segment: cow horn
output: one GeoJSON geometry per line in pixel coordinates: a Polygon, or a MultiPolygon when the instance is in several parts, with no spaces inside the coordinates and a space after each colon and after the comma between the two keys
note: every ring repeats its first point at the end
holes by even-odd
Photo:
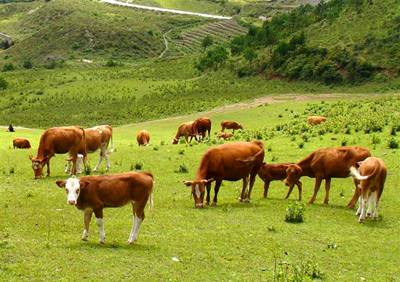
{"type": "Polygon", "coordinates": [[[191,186],[193,182],[191,181],[183,181],[183,184],[187,186],[191,186]]]}
{"type": "Polygon", "coordinates": [[[211,178],[207,180],[206,179],[207,183],[210,183],[216,180],[213,178],[211,178]]]}

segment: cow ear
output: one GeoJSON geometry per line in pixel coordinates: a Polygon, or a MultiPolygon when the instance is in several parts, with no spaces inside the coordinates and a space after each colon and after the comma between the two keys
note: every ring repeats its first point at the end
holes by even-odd
{"type": "Polygon", "coordinates": [[[87,181],[81,181],[83,180],[79,181],[80,185],[80,189],[83,189],[89,185],[89,182],[87,181]]]}
{"type": "Polygon", "coordinates": [[[56,184],[61,188],[64,188],[66,184],[66,181],[62,180],[58,180],[57,182],[56,180],[56,184]]]}
{"type": "Polygon", "coordinates": [[[189,187],[190,186],[191,186],[193,182],[191,181],[183,181],[183,184],[189,187]]]}
{"type": "Polygon", "coordinates": [[[213,178],[211,178],[207,180],[206,181],[207,184],[212,182],[216,180],[213,178]]]}

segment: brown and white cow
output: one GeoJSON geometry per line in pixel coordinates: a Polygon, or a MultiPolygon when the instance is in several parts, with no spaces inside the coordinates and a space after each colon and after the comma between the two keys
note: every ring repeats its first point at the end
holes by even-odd
{"type": "MultiPolygon", "coordinates": [[[[76,163],[78,152],[83,148],[85,148],[85,132],[82,128],[74,126],[68,127],[56,127],[47,129],[41,136],[37,154],[37,155],[34,159],[31,155],[30,158],[32,162],[32,167],[34,171],[35,178],[40,178],[42,175],[43,167],[47,164],[47,176],[50,176],[50,159],[56,154],[62,154],[69,153],[72,158],[72,174],[76,174],[76,163]]],[[[86,151],[83,149],[83,155],[86,156],[86,151]]]]}
{"type": "Polygon", "coordinates": [[[79,209],[84,211],[84,229],[82,239],[86,241],[89,235],[89,226],[93,212],[96,218],[96,222],[99,228],[100,243],[105,243],[105,235],[103,217],[103,208],[110,207],[120,207],[125,205],[131,203],[133,207],[133,223],[128,242],[130,244],[134,243],[137,239],[140,226],[145,217],[144,209],[149,199],[151,208],[153,204],[153,177],[151,173],[141,172],[127,172],[118,174],[95,176],[84,176],[79,179],[75,177],[68,178],[65,182],[64,180],[55,181],[58,186],[66,189],[67,195],[67,203],[75,206],[79,209]]]}
{"type": "Polygon", "coordinates": [[[193,122],[192,127],[192,131],[198,141],[205,138],[207,135],[208,132],[208,136],[210,139],[211,125],[211,120],[207,117],[200,117],[193,122]]]}
{"type": "Polygon", "coordinates": [[[178,144],[180,137],[182,137],[182,135],[185,139],[186,144],[187,143],[191,142],[191,141],[195,135],[194,136],[192,124],[193,126],[193,121],[192,121],[181,124],[180,126],[179,126],[175,137],[174,138],[172,142],[172,144],[178,144]]]}
{"type": "Polygon", "coordinates": [[[225,129],[232,129],[234,134],[234,131],[239,129],[243,129],[242,125],[241,125],[238,123],[234,121],[225,121],[221,122],[221,130],[223,133],[225,129]]]}
{"type": "Polygon", "coordinates": [[[137,133],[137,139],[136,137],[139,146],[148,146],[149,144],[150,139],[150,135],[148,131],[146,130],[142,130],[137,133]]]}
{"type": "MultiPolygon", "coordinates": [[[[269,186],[271,181],[280,180],[284,180],[287,176],[287,170],[292,163],[288,163],[270,164],[263,163],[263,165],[260,169],[258,173],[258,175],[264,182],[264,198],[267,198],[268,194],[269,186]]],[[[298,187],[299,197],[300,202],[302,198],[302,184],[299,180],[294,184],[298,187]]],[[[284,199],[288,199],[294,187],[294,185],[293,185],[289,187],[286,197],[284,199]]]]}
{"type": "Polygon", "coordinates": [[[317,125],[322,123],[326,121],[327,119],[326,117],[320,116],[309,116],[307,119],[308,124],[313,125],[317,125]]]}
{"type": "Polygon", "coordinates": [[[350,169],[350,173],[354,178],[360,182],[358,186],[360,195],[359,200],[359,207],[357,211],[356,215],[359,215],[359,222],[361,223],[365,220],[366,216],[370,216],[373,218],[378,218],[378,209],[379,201],[381,197],[383,191],[387,173],[387,168],[383,160],[379,158],[373,157],[369,157],[366,159],[358,163],[359,167],[358,169],[353,166],[350,169]],[[368,212],[367,209],[367,200],[368,202],[368,212]]]}
{"type": "MultiPolygon", "coordinates": [[[[357,162],[364,160],[371,155],[370,151],[366,148],[354,146],[342,146],[344,147],[318,149],[310,154],[298,163],[289,165],[287,172],[287,177],[285,181],[286,186],[291,186],[297,183],[302,176],[307,176],[316,179],[314,189],[313,195],[309,201],[310,204],[314,203],[322,181],[325,178],[325,193],[324,204],[328,204],[331,178],[345,178],[349,176],[349,170],[351,166],[355,166],[357,162]]],[[[348,205],[349,208],[353,208],[358,197],[357,192],[357,184],[355,181],[356,190],[351,200],[348,205]]]]}
{"type": "Polygon", "coordinates": [[[218,133],[217,137],[221,139],[227,140],[233,137],[234,135],[231,133],[219,132],[221,133],[218,133]]]}
{"type": "Polygon", "coordinates": [[[13,139],[13,148],[15,149],[17,148],[22,149],[30,149],[31,147],[29,140],[24,138],[17,138],[13,139]]]}
{"type": "Polygon", "coordinates": [[[241,203],[250,201],[251,191],[253,187],[256,176],[259,169],[262,165],[264,157],[264,147],[262,142],[257,141],[251,142],[237,142],[220,145],[210,148],[203,156],[194,181],[184,181],[185,186],[190,186],[195,203],[195,207],[199,208],[203,207],[204,193],[207,188],[206,202],[208,206],[210,202],[210,197],[211,183],[215,181],[213,205],[217,205],[217,197],[219,189],[223,180],[234,181],[243,180],[243,186],[240,198],[241,203]],[[248,192],[247,187],[250,181],[248,192]]]}

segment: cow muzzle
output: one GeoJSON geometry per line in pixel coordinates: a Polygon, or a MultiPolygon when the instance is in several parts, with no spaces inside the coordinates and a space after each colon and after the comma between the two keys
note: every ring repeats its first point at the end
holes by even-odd
{"type": "Polygon", "coordinates": [[[74,200],[69,200],[67,201],[69,205],[76,205],[76,201],[74,200]]]}

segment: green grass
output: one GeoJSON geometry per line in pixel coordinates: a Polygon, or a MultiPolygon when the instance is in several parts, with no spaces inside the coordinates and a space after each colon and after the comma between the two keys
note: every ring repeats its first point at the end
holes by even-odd
{"type": "MultiPolygon", "coordinates": [[[[280,133],[263,141],[269,149],[264,160],[270,162],[272,158],[277,162],[296,161],[319,147],[339,146],[343,138],[348,138],[350,143],[369,147],[375,156],[383,158],[388,165],[389,173],[380,207],[380,219],[359,225],[353,211],[344,208],[353,193],[352,179],[334,179],[332,183],[330,205],[322,205],[324,189],[319,192],[316,204],[306,206],[304,224],[285,223],[285,209],[297,196],[297,190],[288,200],[283,200],[286,189],[280,181],[271,185],[269,199],[262,199],[262,182],[257,178],[250,205],[237,203],[241,182],[224,182],[219,194],[218,208],[194,209],[188,188],[181,181],[193,178],[201,157],[208,145],[169,145],[178,125],[199,115],[192,115],[176,119],[136,124],[115,128],[114,143],[117,150],[112,155],[112,172],[127,171],[138,162],[143,162],[143,169],[151,171],[155,176],[155,207],[153,211],[146,210],[146,216],[136,245],[129,247],[126,243],[131,226],[131,208],[105,209],[106,245],[97,245],[98,235],[96,224],[92,222],[89,242],[82,242],[80,238],[83,227],[82,213],[66,204],[65,192],[56,187],[55,180],[67,178],[63,171],[65,155],[52,158],[52,176],[35,182],[28,155],[35,153],[42,130],[18,130],[15,134],[0,131],[0,281],[62,280],[66,281],[86,279],[92,281],[107,279],[116,281],[126,279],[174,281],[203,280],[234,281],[273,281],[275,263],[285,261],[295,266],[305,263],[323,272],[324,281],[396,281],[400,274],[398,269],[399,237],[399,200],[396,189],[400,182],[400,177],[396,172],[400,151],[388,149],[387,142],[391,137],[389,126],[385,126],[382,133],[375,133],[383,141],[374,147],[371,143],[371,135],[358,132],[350,136],[343,133],[329,133],[311,138],[301,150],[291,137],[280,133]],[[10,141],[16,136],[27,137],[32,141],[33,150],[12,150],[10,141]],[[141,128],[151,132],[151,146],[145,148],[136,146],[135,134],[141,128]],[[182,163],[190,170],[186,174],[174,173],[182,163]],[[181,262],[174,262],[171,257],[178,257],[181,262]],[[160,145],[163,140],[167,145],[160,145]]],[[[296,120],[306,121],[305,110],[314,104],[316,110],[322,104],[318,101],[295,102],[291,100],[252,109],[227,111],[210,115],[213,122],[213,134],[219,130],[220,121],[232,118],[251,130],[266,128],[273,132],[276,125],[296,120]]],[[[308,200],[312,192],[313,179],[303,178],[304,199],[308,200]]],[[[368,99],[382,99],[368,96],[357,100],[362,103],[368,99]]],[[[97,153],[89,156],[92,164],[97,161],[97,153]]],[[[343,101],[351,100],[349,95],[339,99],[343,101]]],[[[336,102],[326,100],[324,106],[336,102]]],[[[396,99],[384,103],[399,103],[396,99]]]]}

